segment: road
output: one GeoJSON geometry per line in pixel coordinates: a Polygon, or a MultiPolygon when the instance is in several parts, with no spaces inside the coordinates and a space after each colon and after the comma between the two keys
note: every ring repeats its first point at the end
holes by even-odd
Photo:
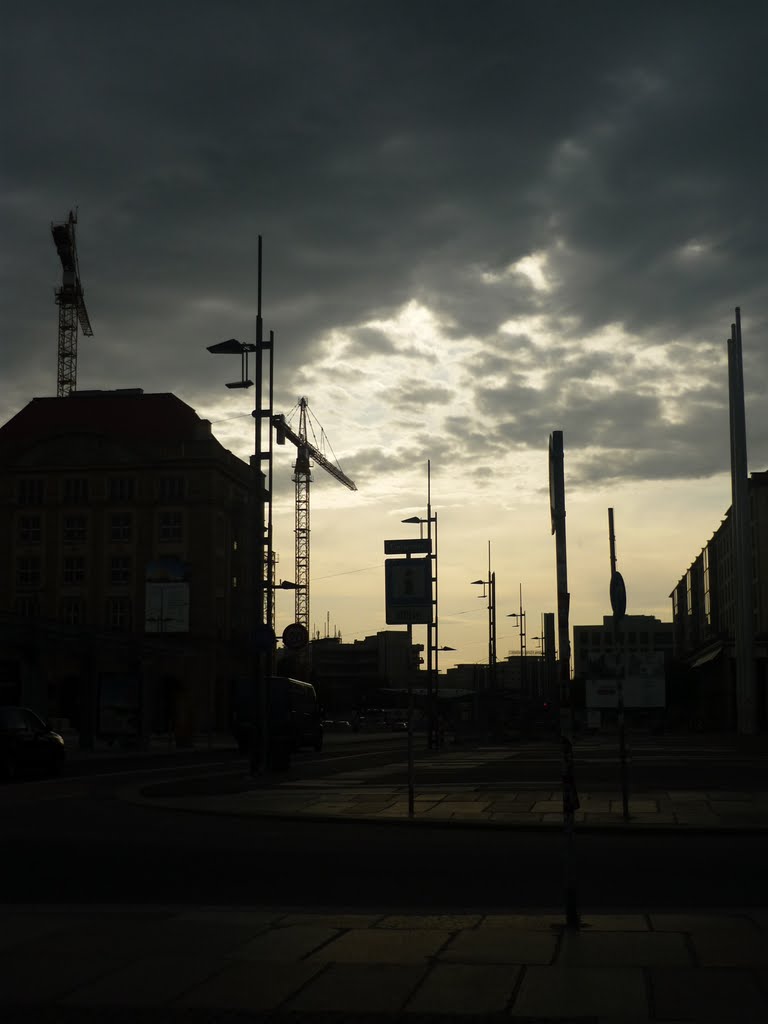
{"type": "MultiPolygon", "coordinates": [[[[126,786],[193,776],[232,775],[243,763],[229,758],[203,766],[160,767],[110,771],[94,765],[92,772],[50,781],[33,781],[0,787],[0,812],[2,816],[0,898],[5,903],[92,903],[191,904],[399,910],[476,908],[496,911],[559,907],[562,898],[563,842],[562,834],[444,827],[415,828],[354,822],[322,823],[200,815],[127,804],[119,795],[126,786]]],[[[768,835],[657,835],[577,834],[574,846],[581,908],[602,911],[768,905],[768,835]]],[[[382,768],[404,753],[397,743],[376,750],[374,737],[369,744],[296,757],[293,774],[303,777],[377,765],[382,768]]],[[[532,751],[506,762],[514,773],[541,772],[549,761],[532,751]]],[[[546,769],[548,787],[557,776],[557,763],[546,769]]],[[[477,777],[502,770],[478,766],[477,777]]],[[[723,767],[724,774],[743,771],[739,764],[723,767]]],[[[593,767],[612,774],[616,765],[604,764],[593,767]]]]}

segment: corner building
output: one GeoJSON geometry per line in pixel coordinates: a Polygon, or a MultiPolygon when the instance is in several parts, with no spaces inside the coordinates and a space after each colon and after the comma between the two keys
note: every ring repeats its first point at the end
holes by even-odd
{"type": "Polygon", "coordinates": [[[197,731],[228,726],[231,680],[247,671],[247,636],[250,468],[213,438],[209,424],[173,394],[144,394],[141,389],[76,392],[65,398],[35,398],[0,429],[0,703],[23,703],[79,733],[81,746],[91,746],[96,736],[128,743],[145,743],[153,733],[172,733],[183,744],[197,731]]]}
{"type": "MultiPolygon", "coordinates": [[[[729,507],[720,525],[669,594],[672,600],[675,655],[685,675],[684,683],[690,695],[693,728],[705,730],[732,730],[736,728],[736,663],[735,640],[736,608],[736,572],[731,511],[729,507]]],[[[748,483],[752,554],[752,607],[754,631],[754,656],[757,693],[758,727],[763,733],[768,726],[768,472],[751,473],[748,483]]]]}

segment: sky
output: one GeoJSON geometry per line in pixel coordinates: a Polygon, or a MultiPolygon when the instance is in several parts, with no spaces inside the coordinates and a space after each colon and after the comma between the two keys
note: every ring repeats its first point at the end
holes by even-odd
{"type": "MultiPolygon", "coordinates": [[[[49,229],[77,206],[80,268],[94,337],[79,340],[78,388],[142,387],[147,392],[173,392],[209,420],[220,442],[245,459],[253,449],[252,393],[225,389],[240,371],[237,359],[211,358],[206,346],[231,337],[255,340],[257,237],[263,237],[263,318],[275,335],[275,409],[288,415],[305,395],[355,493],[316,467],[311,490],[311,626],[351,641],[384,629],[384,540],[419,535],[403,518],[426,515],[428,461],[438,533],[439,631],[440,669],[487,658],[488,608],[478,578],[495,572],[498,658],[519,650],[520,588],[530,651],[537,651],[542,613],[556,610],[555,548],[549,521],[547,449],[550,432],[563,430],[571,624],[592,624],[610,612],[608,510],[614,508],[618,567],[626,581],[629,613],[671,619],[670,591],[714,532],[730,504],[726,342],[736,306],[742,307],[749,470],[768,469],[766,210],[767,8],[762,3],[445,0],[274,0],[63,5],[32,0],[4,13],[0,68],[3,91],[0,204],[2,321],[0,423],[37,396],[55,395],[59,264],[49,229]]],[[[274,517],[279,579],[294,579],[293,446],[274,451],[274,517]]],[[[277,593],[277,633],[293,620],[292,594],[277,593]]]]}

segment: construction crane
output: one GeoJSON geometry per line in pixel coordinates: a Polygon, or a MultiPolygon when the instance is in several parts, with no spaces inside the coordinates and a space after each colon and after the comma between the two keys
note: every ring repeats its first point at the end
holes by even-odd
{"type": "Polygon", "coordinates": [[[357,491],[356,485],[314,445],[307,438],[308,399],[302,396],[297,404],[300,411],[298,434],[290,428],[282,414],[275,415],[272,420],[278,444],[284,444],[287,437],[297,448],[297,457],[294,465],[295,499],[295,621],[304,626],[309,634],[310,589],[309,584],[310,544],[310,490],[312,461],[323,468],[332,476],[351,490],[357,491]]]}
{"type": "Polygon", "coordinates": [[[58,224],[51,224],[53,239],[62,264],[63,272],[62,286],[56,292],[56,303],[59,308],[57,397],[66,397],[76,390],[78,325],[82,328],[83,336],[92,336],[93,332],[84,300],[84,294],[80,278],[75,236],[76,213],[70,210],[68,221],[58,224]]]}

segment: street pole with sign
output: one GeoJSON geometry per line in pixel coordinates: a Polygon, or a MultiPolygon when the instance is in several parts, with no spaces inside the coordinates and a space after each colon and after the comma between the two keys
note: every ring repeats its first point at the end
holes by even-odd
{"type": "Polygon", "coordinates": [[[551,527],[556,543],[557,599],[559,675],[560,733],[562,756],[562,791],[565,844],[565,913],[567,926],[577,928],[581,925],[578,911],[573,848],[575,825],[575,812],[580,806],[575,784],[572,736],[572,716],[570,682],[569,599],[567,576],[566,523],[563,432],[554,430],[549,439],[549,479],[551,527]]]}
{"type": "Polygon", "coordinates": [[[624,667],[623,677],[628,679],[629,663],[629,641],[628,626],[625,619],[626,609],[626,589],[622,575],[616,569],[615,537],[614,528],[614,509],[609,507],[609,539],[611,568],[610,587],[610,595],[613,623],[613,642],[616,661],[616,676],[617,706],[623,817],[624,821],[629,821],[628,794],[628,770],[625,725],[624,687],[619,657],[619,628],[621,621],[625,620],[624,667]]]}
{"type": "MultiPolygon", "coordinates": [[[[406,624],[407,630],[409,660],[412,647],[412,627],[414,623],[431,624],[433,612],[432,587],[431,539],[385,540],[385,554],[406,554],[404,559],[385,559],[385,594],[386,614],[385,619],[387,624],[406,624]],[[415,553],[426,553],[429,557],[413,558],[415,553]]],[[[413,703],[413,686],[412,671],[410,663],[407,670],[408,714],[407,726],[408,746],[408,812],[411,819],[414,815],[413,703]]]]}

